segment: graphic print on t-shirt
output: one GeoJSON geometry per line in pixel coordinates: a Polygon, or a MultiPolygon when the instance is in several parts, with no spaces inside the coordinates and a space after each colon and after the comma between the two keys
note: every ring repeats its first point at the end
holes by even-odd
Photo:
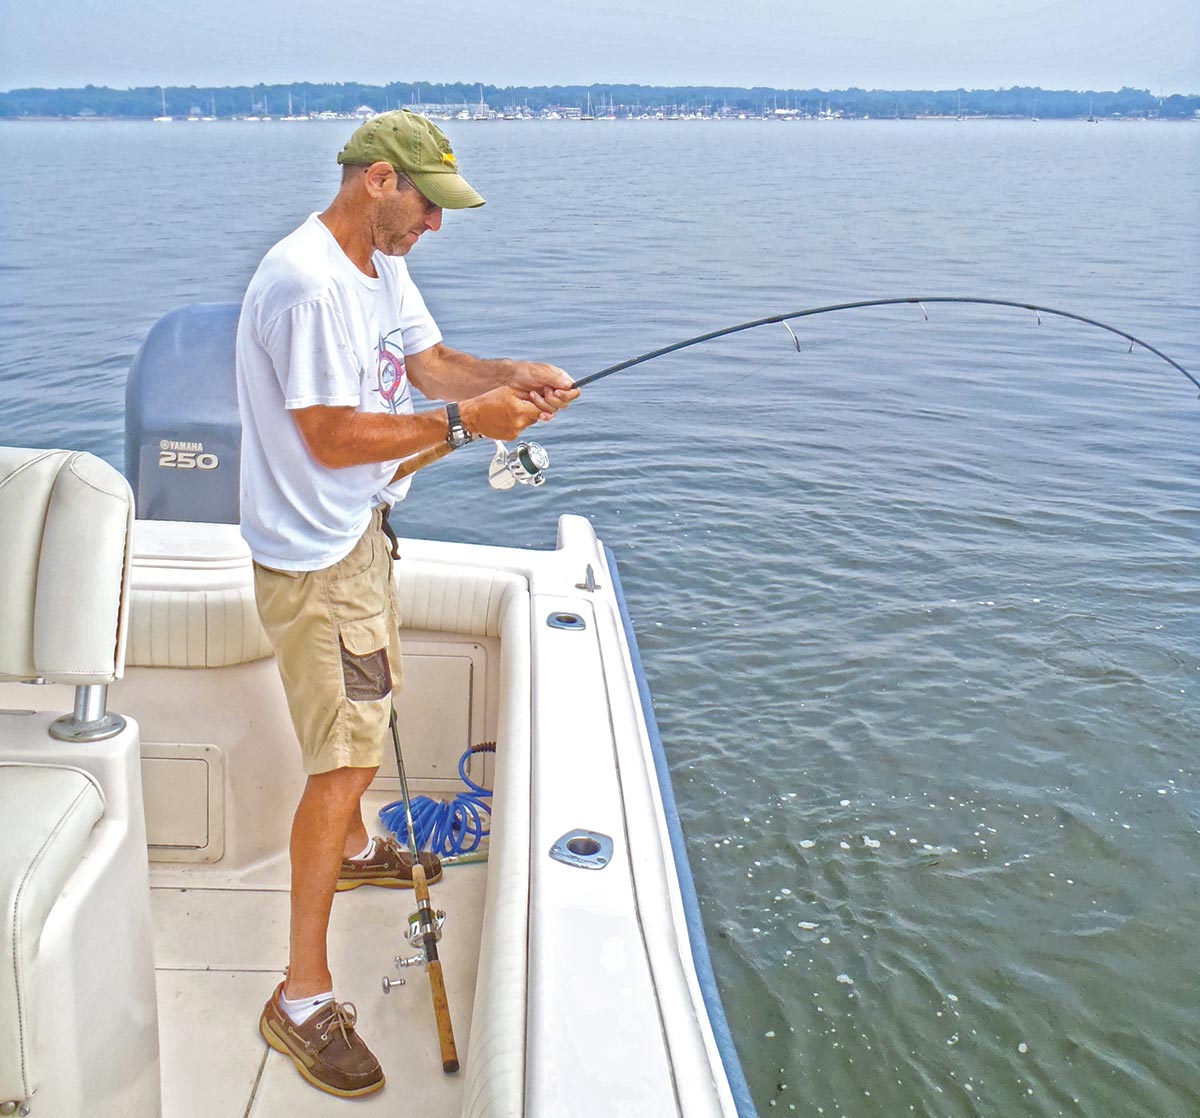
{"type": "Polygon", "coordinates": [[[402,345],[399,339],[392,341],[391,339],[402,333],[400,327],[380,337],[377,347],[377,391],[387,409],[394,414],[398,412],[410,401],[410,390],[404,365],[402,345]]]}

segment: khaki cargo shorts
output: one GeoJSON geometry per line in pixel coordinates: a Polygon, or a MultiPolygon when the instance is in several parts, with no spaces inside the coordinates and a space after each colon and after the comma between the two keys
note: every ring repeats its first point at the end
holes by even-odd
{"type": "Polygon", "coordinates": [[[307,572],[284,572],[254,564],[256,602],[261,621],[273,646],[295,731],[301,746],[304,772],[313,775],[344,767],[375,767],[380,764],[387,737],[392,691],[401,685],[400,612],[392,577],[392,561],[388,540],[382,530],[383,509],[376,509],[366,532],[347,556],[329,568],[307,572]]]}

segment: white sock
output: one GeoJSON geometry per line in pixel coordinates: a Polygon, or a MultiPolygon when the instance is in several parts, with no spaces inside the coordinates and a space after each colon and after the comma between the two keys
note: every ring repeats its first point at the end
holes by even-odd
{"type": "Polygon", "coordinates": [[[333,1001],[334,997],[333,990],[293,1000],[286,997],[281,991],[279,1000],[282,1008],[295,1025],[301,1025],[311,1017],[323,1006],[333,1001]]]}
{"type": "Polygon", "coordinates": [[[358,854],[349,859],[351,861],[362,861],[367,859],[373,854],[375,847],[375,840],[373,837],[368,840],[367,846],[358,854]]]}

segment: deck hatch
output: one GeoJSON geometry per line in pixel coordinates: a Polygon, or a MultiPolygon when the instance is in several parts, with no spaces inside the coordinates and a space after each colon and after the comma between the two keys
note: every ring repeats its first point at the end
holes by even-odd
{"type": "Polygon", "coordinates": [[[224,856],[224,755],[216,745],[195,743],[143,742],[141,748],[141,767],[147,838],[151,859],[156,862],[217,862],[224,856]]]}

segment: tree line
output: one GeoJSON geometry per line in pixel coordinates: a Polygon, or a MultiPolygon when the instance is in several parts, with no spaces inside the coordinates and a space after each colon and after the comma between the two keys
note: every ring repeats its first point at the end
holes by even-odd
{"type": "Polygon", "coordinates": [[[823,110],[849,117],[906,118],[928,115],[1010,116],[1061,119],[1116,116],[1185,119],[1200,114],[1200,95],[1157,96],[1146,90],[1126,87],[1115,91],[1044,90],[1035,87],[971,90],[842,90],[630,85],[502,86],[474,83],[393,82],[383,85],[302,82],[224,87],[156,86],[121,89],[90,85],[73,89],[15,89],[0,93],[0,118],[149,118],[162,114],[184,116],[194,111],[219,117],[285,114],[350,113],[364,105],[378,111],[414,104],[485,104],[493,110],[521,108],[536,112],[563,106],[612,105],[620,116],[670,105],[682,111],[772,114],[777,110],[816,114],[823,110]]]}

